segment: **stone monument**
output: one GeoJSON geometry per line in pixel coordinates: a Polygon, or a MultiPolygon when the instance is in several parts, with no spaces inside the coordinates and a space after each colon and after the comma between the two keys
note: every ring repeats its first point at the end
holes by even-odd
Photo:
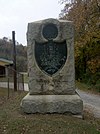
{"type": "Polygon", "coordinates": [[[58,20],[50,18],[45,20],[38,21],[31,23],[28,24],[27,38],[28,48],[28,65],[29,81],[28,86],[29,84],[29,92],[22,100],[21,105],[21,109],[26,113],[69,113],[77,115],[77,114],[81,115],[82,113],[83,107],[83,103],[78,94],[76,93],[75,88],[75,79],[74,58],[74,40],[73,23],[69,21],[62,20],[58,20]]]}

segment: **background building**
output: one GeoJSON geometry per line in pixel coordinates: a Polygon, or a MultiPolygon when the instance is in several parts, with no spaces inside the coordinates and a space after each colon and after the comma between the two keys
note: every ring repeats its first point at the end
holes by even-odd
{"type": "Polygon", "coordinates": [[[0,77],[3,77],[8,76],[8,73],[11,74],[13,65],[13,61],[2,58],[0,58],[0,77]]]}

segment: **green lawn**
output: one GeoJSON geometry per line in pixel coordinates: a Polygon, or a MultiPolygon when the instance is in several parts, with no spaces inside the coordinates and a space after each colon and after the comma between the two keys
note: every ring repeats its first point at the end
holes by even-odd
{"type": "Polygon", "coordinates": [[[84,120],[78,118],[72,117],[68,115],[60,114],[44,114],[46,115],[40,114],[25,114],[21,112],[20,107],[20,105],[21,99],[28,93],[26,92],[21,91],[17,92],[13,92],[11,89],[10,92],[10,97],[11,98],[7,99],[7,90],[2,88],[2,90],[0,87],[0,134],[100,134],[100,119],[96,119],[86,111],[84,111],[84,120]]]}
{"type": "MultiPolygon", "coordinates": [[[[24,83],[28,83],[28,73],[26,72],[20,72],[19,75],[17,74],[18,75],[16,76],[20,76],[16,78],[22,81],[22,77],[23,77],[24,83]]],[[[0,77],[0,82],[8,82],[8,77],[0,77]]],[[[9,82],[13,82],[14,80],[14,76],[12,75],[13,76],[9,76],[9,82]]]]}

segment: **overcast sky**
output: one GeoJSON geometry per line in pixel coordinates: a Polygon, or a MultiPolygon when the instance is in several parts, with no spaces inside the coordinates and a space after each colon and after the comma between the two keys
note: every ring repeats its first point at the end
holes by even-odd
{"type": "Polygon", "coordinates": [[[26,36],[27,26],[28,22],[31,22],[47,18],[58,18],[60,12],[63,7],[63,5],[61,5],[57,2],[60,0],[0,0],[0,38],[5,37],[3,36],[7,37],[12,38],[12,31],[15,31],[16,33],[16,40],[24,45],[26,45],[26,36]]]}

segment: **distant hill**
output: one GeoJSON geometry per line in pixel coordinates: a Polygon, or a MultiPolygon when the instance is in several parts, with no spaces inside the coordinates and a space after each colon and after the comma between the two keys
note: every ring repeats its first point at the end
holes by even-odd
{"type": "MultiPolygon", "coordinates": [[[[27,71],[27,46],[23,46],[23,45],[18,43],[17,41],[16,43],[16,57],[17,67],[17,71],[27,71]]],[[[4,39],[0,39],[0,58],[4,58],[9,60],[13,60],[13,47],[12,40],[7,38],[7,37],[2,38],[4,39]]]]}

